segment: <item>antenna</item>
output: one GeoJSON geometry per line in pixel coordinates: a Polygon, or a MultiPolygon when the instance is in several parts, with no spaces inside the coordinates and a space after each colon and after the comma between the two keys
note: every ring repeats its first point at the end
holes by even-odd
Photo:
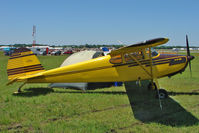
{"type": "Polygon", "coordinates": [[[33,43],[32,46],[34,47],[36,43],[36,27],[37,26],[33,25],[33,31],[32,35],[33,39],[33,43]]]}

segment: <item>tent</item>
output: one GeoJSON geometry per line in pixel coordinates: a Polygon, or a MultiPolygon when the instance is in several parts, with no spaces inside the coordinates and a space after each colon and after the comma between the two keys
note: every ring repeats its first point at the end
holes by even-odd
{"type": "MultiPolygon", "coordinates": [[[[109,87],[114,85],[114,82],[105,82],[91,83],[87,83],[83,82],[85,83],[53,83],[49,85],[49,87],[54,88],[70,88],[86,90],[89,89],[93,89],[109,87]]],[[[104,56],[104,53],[99,51],[80,51],[82,52],[78,52],[73,54],[66,59],[65,60],[61,65],[60,67],[61,67],[73,64],[84,61],[99,57],[100,56],[104,56]]]]}

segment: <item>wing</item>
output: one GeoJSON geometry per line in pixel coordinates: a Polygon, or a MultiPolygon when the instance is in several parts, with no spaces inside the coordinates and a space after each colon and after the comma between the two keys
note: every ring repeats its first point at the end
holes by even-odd
{"type": "Polygon", "coordinates": [[[141,49],[153,47],[163,44],[167,43],[169,40],[168,38],[155,38],[157,39],[147,40],[143,42],[138,43],[124,47],[120,48],[116,50],[111,51],[109,54],[112,56],[114,56],[122,53],[126,53],[140,51],[141,49]]]}

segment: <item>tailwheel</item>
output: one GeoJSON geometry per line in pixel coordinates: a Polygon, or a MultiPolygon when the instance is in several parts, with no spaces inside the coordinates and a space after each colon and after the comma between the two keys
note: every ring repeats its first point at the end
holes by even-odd
{"type": "Polygon", "coordinates": [[[154,81],[152,86],[152,84],[151,81],[148,85],[148,90],[157,90],[157,86],[155,82],[154,81]]]}
{"type": "Polygon", "coordinates": [[[18,94],[22,92],[20,87],[16,92],[13,92],[13,94],[18,94]]]}
{"type": "Polygon", "coordinates": [[[158,97],[158,92],[157,90],[156,97],[157,98],[163,99],[168,98],[168,94],[166,90],[164,89],[159,89],[159,95],[158,97]]]}

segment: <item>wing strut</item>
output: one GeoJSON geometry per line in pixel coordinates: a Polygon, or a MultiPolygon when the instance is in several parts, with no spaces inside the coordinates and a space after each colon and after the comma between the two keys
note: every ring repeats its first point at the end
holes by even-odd
{"type": "Polygon", "coordinates": [[[155,81],[157,86],[157,90],[159,102],[160,108],[162,111],[162,106],[159,94],[159,85],[156,75],[154,78],[153,67],[152,56],[151,51],[151,47],[149,47],[149,53],[150,63],[151,77],[151,84],[153,89],[154,87],[154,83],[153,85],[155,79],[155,81]]]}
{"type": "Polygon", "coordinates": [[[136,61],[136,64],[137,62],[139,66],[151,77],[153,76],[144,68],[140,62],[140,61],[137,60],[133,55],[129,54],[129,55],[132,59],[136,61]]]}
{"type": "MultiPolygon", "coordinates": [[[[151,84],[153,88],[155,88],[153,82],[154,84],[154,80],[157,86],[157,90],[159,101],[160,108],[162,111],[162,106],[161,101],[159,95],[159,85],[156,75],[155,77],[153,70],[154,72],[153,68],[153,64],[151,51],[151,47],[149,47],[149,52],[150,66],[150,72],[149,72],[143,67],[141,63],[137,58],[130,54],[128,54],[130,58],[131,58],[145,71],[151,78],[151,84]]],[[[124,58],[124,55],[123,56],[124,58]]]]}

